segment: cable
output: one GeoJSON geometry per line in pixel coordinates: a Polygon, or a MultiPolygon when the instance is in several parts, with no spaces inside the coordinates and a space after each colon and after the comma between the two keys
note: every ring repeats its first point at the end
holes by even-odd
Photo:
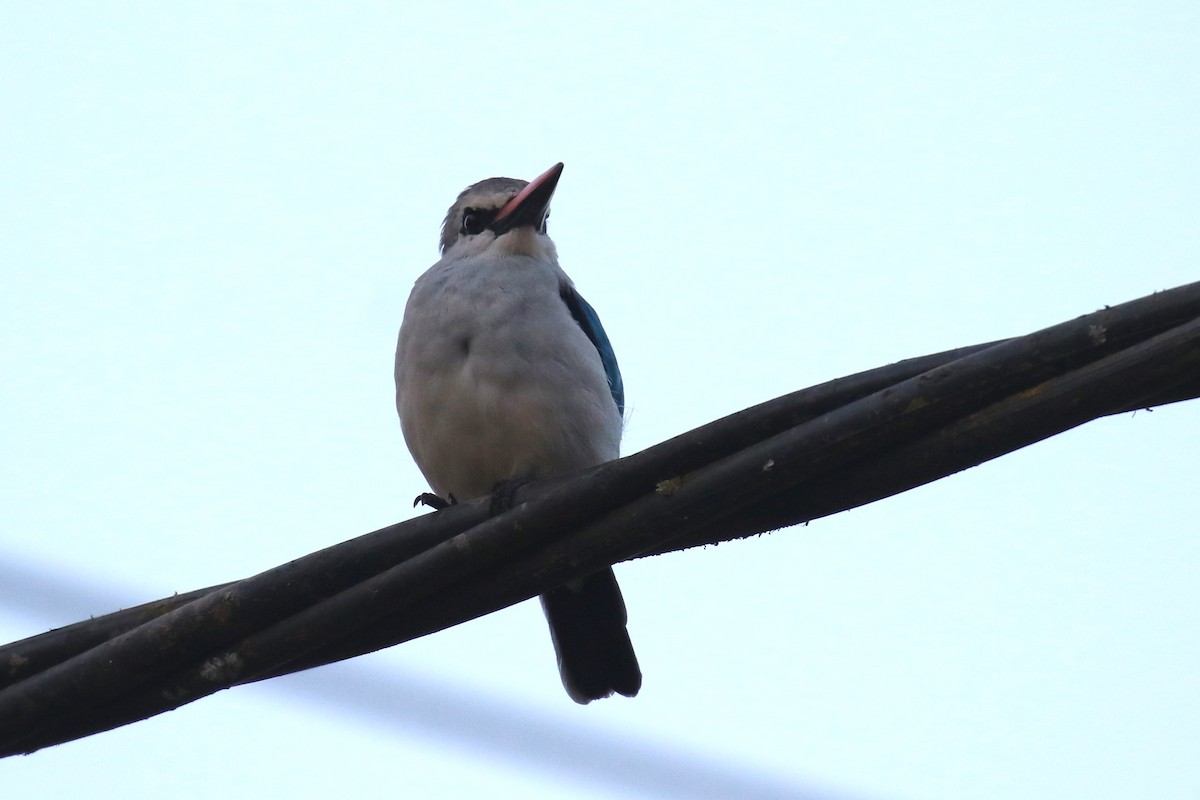
{"type": "MultiPolygon", "coordinates": [[[[606,733],[475,690],[471,690],[404,667],[390,666],[386,669],[351,661],[327,669],[302,672],[264,685],[270,691],[395,733],[432,738],[542,771],[552,771],[589,786],[605,786],[624,795],[631,793],[660,798],[743,798],[755,800],[851,800],[851,794],[766,776],[742,765],[717,762],[630,732],[606,733]]],[[[101,586],[83,574],[70,574],[49,564],[40,565],[10,555],[0,559],[0,606],[41,623],[85,613],[84,609],[114,607],[132,593],[101,586]]]]}
{"type": "Polygon", "coordinates": [[[511,605],[620,560],[753,535],[871,502],[939,478],[1102,416],[1200,396],[1200,282],[1082,316],[1022,337],[914,359],[812,387],[718,420],[637,454],[568,477],[524,485],[512,510],[491,518],[486,501],[462,504],[345,542],[241,581],[158,601],[0,648],[0,663],[20,665],[0,678],[0,755],[27,752],[158,714],[228,687],[329,663],[406,641],[511,605]]]}

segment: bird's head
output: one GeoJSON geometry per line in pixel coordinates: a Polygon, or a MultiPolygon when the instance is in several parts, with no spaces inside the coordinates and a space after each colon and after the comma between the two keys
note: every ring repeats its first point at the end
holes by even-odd
{"type": "Polygon", "coordinates": [[[549,205],[563,168],[561,161],[531,182],[509,178],[490,178],[474,184],[463,191],[449,210],[442,227],[441,250],[444,256],[455,255],[463,257],[491,252],[497,255],[521,254],[557,261],[554,245],[546,234],[549,205]]]}

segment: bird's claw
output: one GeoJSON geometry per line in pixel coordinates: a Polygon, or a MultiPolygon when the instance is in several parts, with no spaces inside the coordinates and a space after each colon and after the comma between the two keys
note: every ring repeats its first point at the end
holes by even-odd
{"type": "Polygon", "coordinates": [[[512,509],[515,503],[516,494],[519,489],[526,481],[508,479],[499,481],[493,488],[489,510],[492,515],[500,514],[512,509]]]}
{"type": "Polygon", "coordinates": [[[420,505],[424,505],[432,508],[437,512],[457,503],[452,493],[447,500],[433,493],[427,492],[418,495],[413,502],[413,507],[420,505]]]}

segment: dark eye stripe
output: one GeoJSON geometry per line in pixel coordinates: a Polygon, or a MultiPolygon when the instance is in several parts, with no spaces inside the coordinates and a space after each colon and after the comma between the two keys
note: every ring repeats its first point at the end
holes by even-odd
{"type": "Polygon", "coordinates": [[[471,208],[464,209],[461,227],[461,233],[465,235],[474,235],[480,233],[488,227],[494,219],[497,212],[498,211],[494,210],[471,208]]]}

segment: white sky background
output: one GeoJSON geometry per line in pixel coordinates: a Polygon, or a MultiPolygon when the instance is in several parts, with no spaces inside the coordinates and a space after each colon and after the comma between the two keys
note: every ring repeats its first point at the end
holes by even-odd
{"type": "MultiPolygon", "coordinates": [[[[560,159],[566,163],[550,226],[565,267],[603,318],[621,360],[630,406],[626,453],[775,395],[901,358],[1017,334],[1200,278],[1200,7],[1193,3],[868,4],[572,9],[564,4],[294,4],[8,3],[0,8],[0,637],[7,641],[130,604],[243,576],[414,514],[409,501],[426,487],[403,445],[392,402],[391,351],[410,283],[433,262],[444,210],[466,184],[494,174],[530,178],[560,159]]],[[[1200,403],[1106,419],[903,496],[763,538],[619,567],[645,683],[641,696],[575,706],[561,689],[542,615],[534,602],[338,668],[220,694],[153,720],[0,764],[5,796],[316,796],[335,791],[427,797],[629,797],[642,767],[723,772],[753,787],[871,798],[1195,798],[1200,791],[1200,538],[1195,459],[1200,403]],[[618,753],[597,771],[492,751],[477,741],[507,709],[537,755],[577,736],[618,753]]]]}

